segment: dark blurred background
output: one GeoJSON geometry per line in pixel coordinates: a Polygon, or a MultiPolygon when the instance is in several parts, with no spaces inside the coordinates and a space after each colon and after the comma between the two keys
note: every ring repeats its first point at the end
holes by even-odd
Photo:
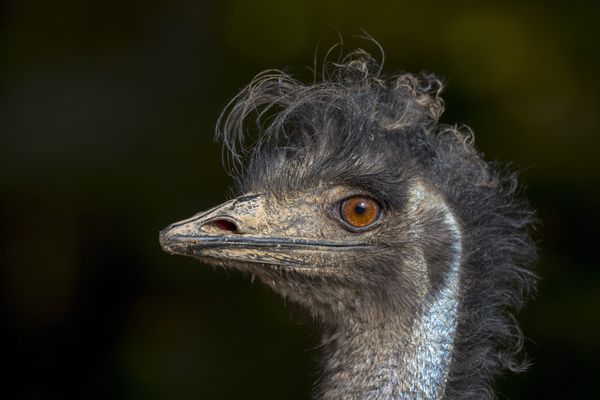
{"type": "Polygon", "coordinates": [[[445,122],[469,123],[486,158],[514,163],[543,222],[539,232],[541,255],[538,271],[542,278],[538,298],[521,316],[533,365],[527,374],[504,376],[498,384],[501,399],[594,398],[598,392],[592,385],[600,355],[600,275],[596,260],[599,197],[600,3],[497,1],[486,5],[455,2],[257,0],[253,1],[67,0],[44,1],[12,0],[0,4],[0,249],[2,314],[2,364],[9,369],[0,397],[31,399],[308,399],[314,375],[318,329],[268,290],[236,274],[217,271],[182,257],[168,257],[158,246],[157,233],[163,226],[225,200],[230,181],[220,167],[220,148],[212,139],[215,119],[223,106],[253,75],[266,68],[294,66],[289,71],[306,79],[318,43],[322,52],[342,36],[349,47],[378,51],[372,44],[352,36],[365,30],[379,41],[386,51],[386,71],[432,71],[447,78],[445,122]]]}

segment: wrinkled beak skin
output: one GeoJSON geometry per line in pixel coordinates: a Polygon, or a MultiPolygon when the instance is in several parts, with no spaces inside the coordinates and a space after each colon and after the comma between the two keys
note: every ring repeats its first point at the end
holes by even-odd
{"type": "Polygon", "coordinates": [[[162,248],[169,253],[194,257],[207,264],[242,268],[266,266],[299,269],[309,269],[318,266],[334,266],[336,260],[349,250],[359,251],[369,244],[356,241],[355,237],[350,236],[335,240],[326,239],[335,236],[333,222],[324,224],[321,217],[324,213],[317,194],[283,202],[275,199],[267,194],[248,194],[226,202],[216,207],[171,225],[161,231],[159,237],[162,248]]]}

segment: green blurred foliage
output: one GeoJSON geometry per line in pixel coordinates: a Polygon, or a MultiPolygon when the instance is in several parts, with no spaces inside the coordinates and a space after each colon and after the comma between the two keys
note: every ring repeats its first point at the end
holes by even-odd
{"type": "Polygon", "coordinates": [[[230,181],[220,168],[221,152],[211,137],[219,110],[253,75],[266,68],[283,68],[304,79],[312,79],[311,64],[341,37],[349,48],[362,47],[377,54],[377,47],[360,37],[364,29],[384,46],[386,71],[433,71],[447,79],[445,121],[472,126],[479,146],[489,159],[515,163],[541,218],[540,294],[521,317],[533,365],[529,373],[503,378],[499,385],[502,398],[593,398],[595,364],[600,355],[600,278],[594,252],[599,201],[600,55],[598,19],[600,6],[591,2],[449,2],[272,0],[240,1],[44,1],[22,0],[0,4],[0,149],[0,260],[6,354],[14,377],[4,389],[8,398],[91,398],[158,399],[308,398],[316,372],[318,332],[312,321],[248,278],[211,269],[184,258],[167,257],[158,246],[157,233],[164,225],[225,200],[230,181]]]}

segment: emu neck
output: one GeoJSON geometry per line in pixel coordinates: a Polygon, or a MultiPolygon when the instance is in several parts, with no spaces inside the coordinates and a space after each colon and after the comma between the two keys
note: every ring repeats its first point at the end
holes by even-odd
{"type": "Polygon", "coordinates": [[[329,340],[331,344],[329,357],[326,363],[323,387],[323,399],[373,399],[424,400],[442,399],[448,376],[457,322],[458,302],[458,269],[449,275],[445,286],[435,297],[431,297],[428,308],[413,322],[408,330],[403,325],[392,318],[382,326],[366,326],[362,323],[352,322],[338,330],[329,340]]]}
{"type": "Polygon", "coordinates": [[[335,334],[330,338],[330,353],[325,365],[325,373],[322,387],[323,399],[363,399],[426,400],[443,399],[451,362],[458,318],[459,298],[459,279],[461,258],[460,235],[454,220],[449,213],[447,221],[451,227],[456,240],[452,247],[453,255],[442,286],[436,290],[430,290],[425,295],[421,310],[410,323],[403,322],[394,315],[375,325],[351,320],[339,327],[335,334]]]}

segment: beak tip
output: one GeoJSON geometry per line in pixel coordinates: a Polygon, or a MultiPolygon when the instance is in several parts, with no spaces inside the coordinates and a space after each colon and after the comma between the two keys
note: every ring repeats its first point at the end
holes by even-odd
{"type": "Polygon", "coordinates": [[[169,230],[170,229],[166,228],[160,231],[159,232],[159,243],[162,249],[167,252],[173,254],[173,251],[169,248],[172,243],[170,239],[168,234],[169,230]]]}

